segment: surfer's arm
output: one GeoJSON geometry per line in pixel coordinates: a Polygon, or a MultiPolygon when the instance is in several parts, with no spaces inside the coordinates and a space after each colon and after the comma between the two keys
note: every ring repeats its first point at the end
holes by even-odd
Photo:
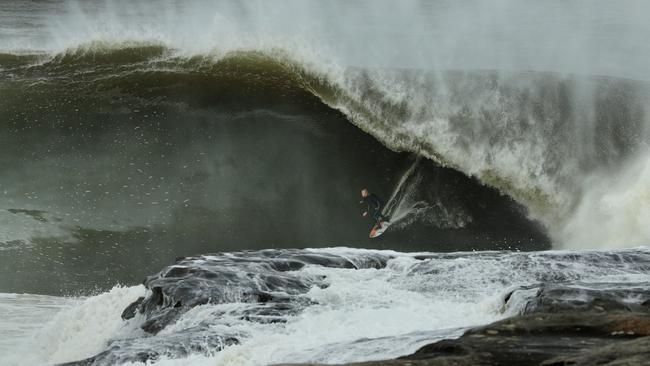
{"type": "Polygon", "coordinates": [[[364,204],[364,202],[367,206],[366,210],[362,213],[363,218],[364,217],[367,216],[369,211],[370,211],[371,207],[371,206],[367,199],[364,199],[360,200],[359,204],[364,204]]]}

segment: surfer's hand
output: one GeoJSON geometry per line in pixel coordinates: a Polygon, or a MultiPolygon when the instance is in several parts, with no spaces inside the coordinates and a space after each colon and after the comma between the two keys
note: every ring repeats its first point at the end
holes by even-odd
{"type": "Polygon", "coordinates": [[[369,212],[363,212],[362,216],[364,217],[368,215],[366,214],[369,212]]]}

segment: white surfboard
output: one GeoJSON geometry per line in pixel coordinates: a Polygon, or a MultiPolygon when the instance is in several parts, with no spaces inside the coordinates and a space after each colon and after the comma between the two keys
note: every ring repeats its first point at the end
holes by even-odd
{"type": "Polygon", "coordinates": [[[385,232],[388,228],[390,226],[390,222],[383,222],[380,228],[377,227],[377,224],[374,225],[369,235],[369,238],[375,238],[379,236],[385,232]]]}

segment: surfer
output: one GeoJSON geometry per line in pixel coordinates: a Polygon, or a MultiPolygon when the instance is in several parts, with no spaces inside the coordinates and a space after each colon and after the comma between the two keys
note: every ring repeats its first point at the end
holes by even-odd
{"type": "Polygon", "coordinates": [[[370,212],[372,218],[376,221],[377,227],[381,228],[383,222],[389,220],[381,212],[383,207],[383,203],[379,197],[373,193],[371,193],[365,187],[361,191],[361,198],[360,204],[367,204],[367,209],[363,212],[362,216],[366,218],[370,212]]]}

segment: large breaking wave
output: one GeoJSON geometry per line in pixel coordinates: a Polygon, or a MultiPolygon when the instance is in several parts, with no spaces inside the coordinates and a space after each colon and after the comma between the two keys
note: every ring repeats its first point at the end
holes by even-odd
{"type": "Polygon", "coordinates": [[[118,88],[123,92],[183,85],[198,89],[210,84],[211,92],[254,95],[270,104],[280,97],[291,99],[295,103],[313,103],[314,96],[331,107],[345,113],[351,122],[393,150],[413,152],[460,171],[498,189],[526,206],[531,217],[542,222],[559,247],[601,247],[642,245],[650,235],[650,229],[644,224],[650,216],[647,187],[650,179],[648,150],[650,86],[644,82],[610,77],[582,76],[546,72],[438,71],[403,69],[372,69],[340,66],[313,53],[277,48],[218,50],[193,54],[172,49],[160,43],[124,41],[110,43],[98,41],[65,50],[54,55],[0,55],[7,75],[32,80],[53,76],[98,92],[106,92],[118,88]]]}

